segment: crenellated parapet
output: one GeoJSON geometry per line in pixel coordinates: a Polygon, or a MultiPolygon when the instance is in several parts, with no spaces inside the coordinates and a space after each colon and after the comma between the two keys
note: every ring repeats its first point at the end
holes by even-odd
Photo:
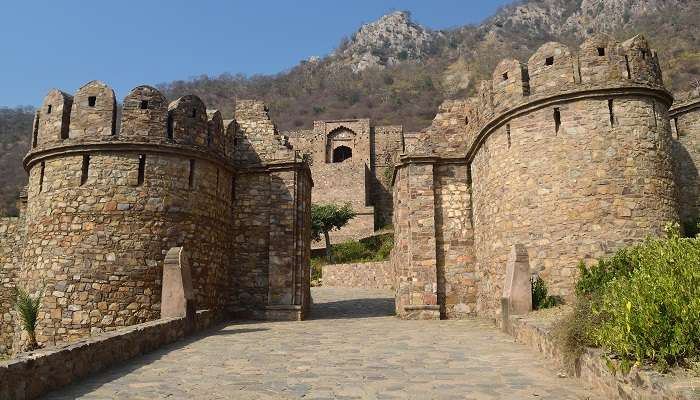
{"type": "Polygon", "coordinates": [[[44,156],[85,151],[119,149],[177,153],[214,160],[224,168],[232,168],[234,133],[226,131],[221,114],[218,110],[207,109],[205,104],[197,96],[187,95],[168,103],[167,99],[154,87],[143,85],[132,89],[122,102],[121,120],[117,120],[117,104],[114,91],[101,81],[91,81],[83,86],[72,96],[54,89],[47,94],[41,107],[36,111],[31,149],[24,162],[27,167],[44,156]]]}
{"type": "Polygon", "coordinates": [[[417,146],[409,155],[457,157],[464,156],[473,157],[486,136],[496,129],[503,127],[510,118],[526,115],[544,107],[550,107],[554,104],[589,98],[609,99],[632,94],[638,94],[655,98],[666,107],[670,106],[673,97],[664,88],[657,54],[641,35],[620,43],[604,34],[598,34],[588,39],[575,51],[560,43],[554,42],[545,43],[529,58],[526,64],[514,59],[505,59],[494,69],[491,80],[481,82],[477,86],[475,95],[461,102],[464,106],[454,107],[455,100],[448,100],[439,109],[433,124],[421,133],[417,143],[427,143],[431,145],[417,146]],[[453,136],[458,133],[465,137],[463,141],[451,140],[450,145],[445,145],[444,135],[453,136]],[[445,126],[447,120],[452,122],[445,126]]]}

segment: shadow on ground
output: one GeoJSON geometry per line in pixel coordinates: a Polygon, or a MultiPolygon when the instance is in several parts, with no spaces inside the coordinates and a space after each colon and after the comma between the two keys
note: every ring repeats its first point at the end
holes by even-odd
{"type": "Polygon", "coordinates": [[[214,336],[222,336],[246,334],[270,330],[267,328],[244,328],[236,329],[231,326],[231,322],[222,322],[217,326],[185,338],[165,346],[159,349],[116,365],[94,375],[80,379],[72,384],[49,393],[41,399],[45,400],[72,399],[92,393],[105,384],[113,381],[138,369],[153,363],[161,358],[166,354],[173,351],[181,349],[204,338],[214,336]]]}
{"type": "Polygon", "coordinates": [[[325,302],[312,305],[311,310],[310,319],[314,320],[331,319],[341,319],[364,318],[393,316],[395,313],[394,298],[366,298],[364,299],[351,299],[325,302]]]}

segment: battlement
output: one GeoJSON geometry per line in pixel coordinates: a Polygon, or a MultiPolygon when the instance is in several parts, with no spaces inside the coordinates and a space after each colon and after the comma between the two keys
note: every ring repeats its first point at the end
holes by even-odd
{"type": "Polygon", "coordinates": [[[220,158],[231,158],[234,153],[234,134],[229,127],[238,125],[225,125],[220,112],[216,110],[208,109],[201,99],[193,95],[187,95],[169,103],[165,97],[156,89],[150,86],[142,85],[131,90],[123,101],[121,120],[117,121],[117,104],[114,91],[101,81],[92,81],[82,86],[73,97],[55,88],[47,94],[40,109],[36,110],[30,154],[51,148],[58,147],[102,143],[129,143],[173,145],[192,148],[220,158]]]}
{"type": "Polygon", "coordinates": [[[670,104],[672,98],[664,87],[657,54],[642,36],[636,36],[620,44],[605,34],[599,34],[587,39],[575,52],[559,42],[545,43],[524,63],[514,59],[506,59],[500,62],[494,70],[490,79],[477,85],[476,95],[464,100],[448,100],[440,107],[432,125],[421,132],[411,154],[429,156],[462,157],[475,153],[481,140],[488,132],[501,126],[513,116],[526,114],[549,104],[590,97],[613,97],[637,94],[642,94],[658,98],[660,102],[670,104]]]}

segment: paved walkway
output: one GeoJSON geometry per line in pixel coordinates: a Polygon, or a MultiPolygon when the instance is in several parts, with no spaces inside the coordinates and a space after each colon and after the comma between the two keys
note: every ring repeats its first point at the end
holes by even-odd
{"type": "Polygon", "coordinates": [[[387,292],[372,290],[316,288],[314,292],[314,320],[299,322],[251,323],[232,323],[190,340],[180,342],[52,394],[49,399],[165,399],[495,399],[596,399],[577,380],[557,377],[557,372],[549,368],[542,357],[496,330],[488,323],[477,321],[403,321],[393,317],[393,301],[387,292]]]}

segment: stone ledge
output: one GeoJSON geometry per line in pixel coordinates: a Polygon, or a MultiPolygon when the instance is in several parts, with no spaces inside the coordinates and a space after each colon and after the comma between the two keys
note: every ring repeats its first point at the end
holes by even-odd
{"type": "MultiPolygon", "coordinates": [[[[77,381],[82,378],[96,373],[179,340],[187,336],[188,328],[186,318],[168,318],[131,326],[75,342],[22,354],[16,358],[0,363],[0,400],[34,399],[49,392],[77,381]]],[[[199,310],[196,315],[193,332],[205,330],[222,319],[210,310],[199,310]]]]}
{"type": "MultiPolygon", "coordinates": [[[[680,373],[661,374],[649,368],[633,368],[627,376],[615,375],[609,370],[603,357],[603,352],[599,349],[588,348],[575,362],[575,376],[589,384],[608,399],[657,399],[680,400],[700,400],[700,378],[684,375],[680,373]]],[[[556,343],[553,337],[553,321],[539,319],[536,312],[523,316],[511,316],[508,331],[516,340],[542,353],[559,367],[563,367],[564,363],[561,349],[556,343]]]]}

